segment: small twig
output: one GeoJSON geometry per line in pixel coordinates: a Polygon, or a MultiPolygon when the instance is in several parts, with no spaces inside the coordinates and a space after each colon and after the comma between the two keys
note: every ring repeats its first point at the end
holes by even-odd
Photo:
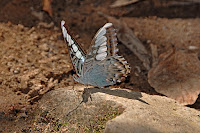
{"type": "Polygon", "coordinates": [[[151,43],[150,45],[152,56],[152,67],[155,67],[158,63],[158,55],[157,46],[151,43]]]}

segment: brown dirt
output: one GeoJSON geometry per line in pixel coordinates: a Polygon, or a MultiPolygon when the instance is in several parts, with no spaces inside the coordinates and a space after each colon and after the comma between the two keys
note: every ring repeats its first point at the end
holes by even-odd
{"type": "MultiPolygon", "coordinates": [[[[200,30],[199,19],[195,19],[200,16],[200,4],[195,4],[180,6],[166,6],[167,1],[161,3],[155,0],[145,1],[123,7],[111,9],[109,6],[115,0],[83,0],[85,1],[71,0],[67,1],[63,0],[54,0],[52,4],[53,12],[53,18],[49,17],[48,14],[42,11],[41,1],[30,0],[0,0],[0,63],[0,123],[4,123],[0,128],[0,132],[9,132],[13,131],[28,132],[35,126],[33,124],[34,120],[33,116],[35,107],[37,106],[37,102],[43,95],[49,91],[74,84],[72,78],[72,68],[62,36],[59,26],[62,19],[65,20],[71,31],[86,51],[89,47],[93,36],[98,29],[108,21],[103,17],[99,16],[98,12],[102,12],[109,15],[117,17],[124,17],[125,22],[131,27],[142,42],[143,42],[150,52],[149,44],[149,40],[153,43],[159,46],[159,53],[161,53],[173,45],[186,47],[188,43],[194,45],[199,45],[199,33],[198,28],[200,30]],[[47,28],[40,26],[42,22],[48,23],[53,22],[54,26],[47,28]],[[190,36],[188,37],[185,31],[190,31],[190,36]],[[167,30],[163,30],[163,26],[167,30]],[[185,28],[182,32],[183,26],[185,28]]],[[[132,52],[119,42],[120,54],[126,58],[132,67],[131,73],[127,80],[119,86],[132,89],[136,91],[141,91],[150,94],[157,94],[153,88],[151,88],[147,81],[147,72],[142,65],[141,61],[137,59],[132,52]]],[[[199,102],[200,98],[197,103],[191,106],[200,109],[199,102]]]]}

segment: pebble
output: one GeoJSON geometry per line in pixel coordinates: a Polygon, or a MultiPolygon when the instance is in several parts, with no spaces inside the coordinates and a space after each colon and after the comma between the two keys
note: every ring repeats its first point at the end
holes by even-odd
{"type": "Polygon", "coordinates": [[[151,42],[151,40],[147,40],[147,44],[150,44],[151,42]]]}
{"type": "Polygon", "coordinates": [[[18,24],[18,28],[22,31],[23,31],[24,27],[22,24],[18,24]]]}
{"type": "Polygon", "coordinates": [[[15,74],[19,74],[20,73],[20,69],[19,68],[15,68],[17,69],[13,70],[14,75],[15,74]]]}
{"type": "Polygon", "coordinates": [[[196,46],[191,45],[187,47],[189,48],[187,49],[192,50],[196,50],[200,49],[196,46]]]}
{"type": "Polygon", "coordinates": [[[49,39],[52,41],[55,40],[53,36],[52,35],[49,39]]]}
{"type": "Polygon", "coordinates": [[[38,40],[39,38],[39,36],[34,32],[30,35],[30,39],[33,40],[38,40]]]}
{"type": "Polygon", "coordinates": [[[48,52],[49,50],[48,44],[46,43],[39,45],[39,49],[40,48],[45,51],[48,52]]]}
{"type": "Polygon", "coordinates": [[[34,30],[35,32],[35,27],[33,27],[26,33],[31,34],[34,30]]]}
{"type": "Polygon", "coordinates": [[[19,113],[18,116],[20,118],[27,118],[29,116],[27,114],[23,112],[24,113],[19,113]]]}

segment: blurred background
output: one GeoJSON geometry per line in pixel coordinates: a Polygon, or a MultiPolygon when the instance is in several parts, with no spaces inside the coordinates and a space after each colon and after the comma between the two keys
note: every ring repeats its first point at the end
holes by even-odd
{"type": "MultiPolygon", "coordinates": [[[[113,87],[120,87],[153,95],[165,95],[183,104],[193,108],[200,109],[200,100],[198,97],[200,91],[199,87],[200,71],[199,65],[200,29],[200,0],[0,0],[0,55],[1,59],[0,72],[0,104],[0,121],[5,124],[0,128],[0,132],[6,131],[8,132],[13,131],[16,126],[16,120],[20,121],[17,126],[21,126],[24,122],[22,119],[18,120],[18,116],[22,117],[27,120],[24,125],[32,125],[32,120],[31,115],[34,114],[37,103],[47,92],[64,87],[77,84],[73,81],[72,76],[73,72],[66,45],[63,40],[60,25],[61,20],[65,20],[71,34],[80,44],[86,52],[90,46],[91,41],[98,29],[108,22],[112,22],[118,31],[119,49],[119,55],[123,55],[130,64],[131,68],[131,72],[128,78],[122,83],[113,87]],[[173,87],[169,86],[173,83],[173,87]]],[[[19,131],[29,131],[28,126],[23,129],[19,128],[19,131]]]]}

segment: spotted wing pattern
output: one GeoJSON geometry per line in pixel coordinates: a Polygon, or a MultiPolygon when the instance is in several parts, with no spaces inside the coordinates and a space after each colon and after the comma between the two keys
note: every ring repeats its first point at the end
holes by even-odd
{"type": "Polygon", "coordinates": [[[85,61],[83,70],[86,71],[90,70],[91,67],[97,64],[100,65],[104,65],[105,74],[106,72],[107,74],[107,81],[112,82],[112,84],[115,84],[116,82],[120,82],[125,79],[125,76],[126,78],[129,72],[130,74],[130,68],[127,62],[122,56],[118,56],[117,53],[119,49],[117,47],[118,42],[117,39],[116,29],[114,28],[112,23],[106,23],[96,34],[93,39],[91,47],[87,55],[86,54],[86,59],[85,61]]]}
{"type": "Polygon", "coordinates": [[[94,37],[92,41],[90,49],[86,57],[86,60],[85,65],[84,70],[86,70],[89,68],[85,68],[86,67],[90,67],[90,65],[92,65],[96,62],[98,62],[104,60],[106,57],[115,55],[118,51],[117,44],[116,32],[112,25],[112,23],[107,23],[100,29],[99,30],[94,37]]]}
{"type": "Polygon", "coordinates": [[[71,36],[68,32],[65,26],[64,27],[65,21],[61,21],[61,27],[65,42],[67,43],[67,45],[69,52],[70,56],[74,69],[75,70],[77,75],[80,76],[82,72],[83,65],[85,60],[86,55],[79,45],[78,44],[71,36]]]}

